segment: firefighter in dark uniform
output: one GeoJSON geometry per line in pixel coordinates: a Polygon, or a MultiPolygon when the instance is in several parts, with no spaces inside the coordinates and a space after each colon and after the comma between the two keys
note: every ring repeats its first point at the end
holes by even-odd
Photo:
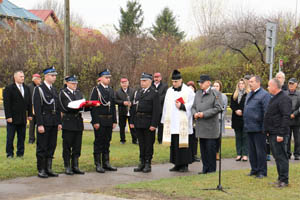
{"type": "Polygon", "coordinates": [[[57,133],[62,127],[61,122],[61,118],[60,109],[57,90],[53,87],[54,81],[55,83],[57,73],[54,67],[50,67],[43,71],[45,79],[43,83],[39,86],[34,88],[33,95],[33,100],[34,110],[36,118],[37,128],[37,143],[36,152],[38,173],[38,177],[44,178],[48,178],[48,176],[55,177],[59,175],[52,171],[52,162],[53,156],[55,152],[57,141],[57,133]]]}
{"type": "Polygon", "coordinates": [[[141,87],[142,88],[135,92],[133,104],[131,108],[131,112],[132,120],[130,120],[130,127],[136,129],[138,141],[139,141],[140,159],[140,163],[138,167],[134,169],[134,172],[142,172],[146,173],[151,172],[151,162],[153,155],[153,145],[155,141],[155,130],[158,125],[160,117],[160,101],[158,93],[156,89],[151,86],[152,80],[152,75],[150,74],[142,73],[140,81],[141,87]]]}
{"type": "Polygon", "coordinates": [[[99,83],[92,91],[90,100],[96,100],[101,102],[100,106],[91,108],[91,115],[92,119],[91,123],[93,124],[95,140],[94,141],[94,160],[96,167],[96,171],[104,174],[105,170],[110,171],[117,171],[117,168],[111,166],[109,160],[109,153],[110,143],[112,136],[112,131],[117,125],[115,104],[114,93],[113,89],[109,86],[110,82],[111,75],[110,71],[107,69],[99,73],[99,83]],[[100,165],[102,161],[102,166],[100,165]]]}
{"type": "Polygon", "coordinates": [[[59,98],[61,109],[63,113],[62,122],[62,127],[63,149],[63,155],[65,170],[65,174],[69,175],[78,174],[84,174],[84,172],[80,170],[78,162],[81,152],[82,139],[83,129],[84,131],[83,119],[81,113],[83,111],[88,111],[88,108],[82,109],[84,108],[77,109],[69,108],[68,105],[70,102],[83,99],[83,96],[80,90],[77,89],[78,82],[77,78],[74,74],[73,76],[69,76],[65,78],[66,83],[66,87],[60,91],[59,98]]]}

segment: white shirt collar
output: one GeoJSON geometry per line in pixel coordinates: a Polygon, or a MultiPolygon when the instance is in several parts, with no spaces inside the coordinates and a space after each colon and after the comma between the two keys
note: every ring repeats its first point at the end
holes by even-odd
{"type": "Polygon", "coordinates": [[[205,91],[207,94],[208,92],[209,91],[211,87],[207,88],[205,91]]]}
{"type": "Polygon", "coordinates": [[[75,91],[67,87],[68,91],[69,90],[73,95],[75,91]]]}
{"type": "Polygon", "coordinates": [[[260,87],[255,90],[254,89],[254,93],[258,91],[260,88],[260,87]]]}
{"type": "Polygon", "coordinates": [[[51,89],[52,85],[49,85],[45,80],[44,82],[46,86],[47,86],[49,90],[51,89]]]}
{"type": "Polygon", "coordinates": [[[145,93],[150,87],[146,88],[143,88],[144,92],[145,93]]]}
{"type": "Polygon", "coordinates": [[[128,88],[124,89],[122,87],[122,90],[126,93],[128,90],[128,88]]]}
{"type": "Polygon", "coordinates": [[[20,84],[15,82],[15,83],[18,88],[23,87],[23,84],[20,84]]]}
{"type": "Polygon", "coordinates": [[[155,87],[157,88],[160,84],[160,83],[161,82],[157,83],[154,82],[155,87]]]}
{"type": "Polygon", "coordinates": [[[105,84],[100,83],[104,88],[108,88],[108,86],[103,85],[105,84]]]}

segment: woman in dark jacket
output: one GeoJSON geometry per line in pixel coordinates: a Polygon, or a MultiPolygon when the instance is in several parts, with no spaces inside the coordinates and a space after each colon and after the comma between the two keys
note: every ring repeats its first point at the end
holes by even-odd
{"type": "MultiPolygon", "coordinates": [[[[198,142],[199,143],[200,143],[199,138],[198,139],[195,135],[195,123],[193,120],[193,133],[190,137],[189,139],[191,139],[192,149],[191,147],[193,156],[193,162],[200,162],[200,158],[197,157],[198,142]]],[[[194,81],[189,81],[188,83],[187,81],[187,86],[188,86],[196,93],[197,90],[195,85],[194,81]]]]}
{"type": "Polygon", "coordinates": [[[237,154],[236,161],[247,161],[248,159],[248,148],[247,133],[243,131],[243,116],[244,106],[247,94],[251,91],[250,90],[248,86],[246,81],[244,79],[240,79],[238,83],[237,84],[236,89],[231,98],[231,102],[230,106],[232,110],[232,128],[234,129],[236,137],[236,148],[237,154]]]}

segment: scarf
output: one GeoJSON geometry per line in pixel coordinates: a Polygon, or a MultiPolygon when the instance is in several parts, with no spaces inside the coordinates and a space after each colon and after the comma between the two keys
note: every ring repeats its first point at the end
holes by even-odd
{"type": "Polygon", "coordinates": [[[238,95],[238,102],[239,104],[241,100],[243,95],[245,94],[245,90],[243,89],[244,90],[239,90],[238,95]]]}

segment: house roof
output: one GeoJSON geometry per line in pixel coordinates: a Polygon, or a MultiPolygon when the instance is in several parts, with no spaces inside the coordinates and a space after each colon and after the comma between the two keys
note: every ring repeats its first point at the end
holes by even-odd
{"type": "Polygon", "coordinates": [[[18,7],[9,1],[7,0],[3,0],[3,1],[0,5],[0,16],[5,16],[10,17],[27,20],[32,21],[42,22],[42,20],[30,12],[26,10],[23,8],[18,7]]]}
{"type": "Polygon", "coordinates": [[[109,41],[99,30],[88,28],[75,27],[71,27],[71,29],[74,33],[83,38],[90,37],[92,37],[102,39],[102,41],[109,42],[109,41]]]}
{"type": "Polygon", "coordinates": [[[53,10],[29,10],[29,12],[30,12],[37,16],[45,22],[48,18],[50,16],[52,17],[55,23],[59,23],[57,22],[59,21],[53,10]]]}

